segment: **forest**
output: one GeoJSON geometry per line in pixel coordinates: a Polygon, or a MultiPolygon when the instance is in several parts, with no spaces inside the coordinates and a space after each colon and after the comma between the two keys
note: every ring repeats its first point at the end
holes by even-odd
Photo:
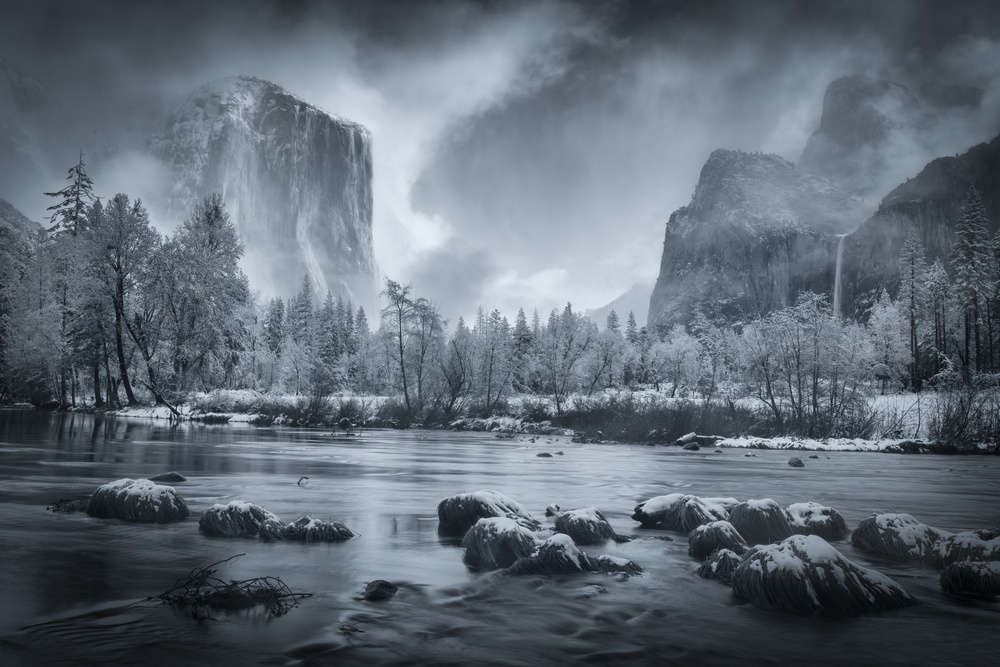
{"type": "Polygon", "coordinates": [[[1000,235],[991,238],[980,195],[971,188],[962,206],[949,261],[928,263],[920,240],[911,229],[898,259],[901,269],[895,294],[883,292],[861,322],[838,317],[828,294],[803,293],[792,306],[734,323],[712,322],[700,314],[685,326],[652,330],[612,311],[604,322],[593,322],[568,304],[543,316],[520,309],[511,322],[500,310],[480,308],[473,322],[445,322],[434,299],[415,294],[411,285],[386,279],[373,326],[365,310],[338,296],[316,293],[307,275],[296,295],[264,299],[252,292],[239,263],[244,248],[219,194],[204,199],[172,234],[160,235],[141,202],[123,194],[98,199],[81,156],[64,189],[53,193],[51,226],[27,238],[5,231],[0,289],[0,400],[63,408],[113,409],[155,403],[173,406],[198,399],[206,411],[219,392],[248,391],[265,422],[332,423],[345,414],[356,423],[446,425],[462,417],[514,416],[530,422],[548,421],[612,439],[664,439],[694,429],[725,434],[791,434],[812,437],[885,437],[901,430],[901,416],[880,413],[875,397],[901,392],[933,395],[926,433],[937,441],[998,443],[998,380],[1000,368],[1000,235]]]}

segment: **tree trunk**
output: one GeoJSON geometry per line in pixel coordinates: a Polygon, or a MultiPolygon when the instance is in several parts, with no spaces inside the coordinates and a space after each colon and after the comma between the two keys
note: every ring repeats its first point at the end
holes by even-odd
{"type": "Polygon", "coordinates": [[[122,308],[120,303],[115,303],[115,328],[116,346],[121,382],[125,390],[127,401],[129,406],[134,406],[138,404],[128,377],[128,373],[127,362],[125,357],[123,336],[122,329],[122,308]]]}
{"type": "Polygon", "coordinates": [[[104,401],[101,393],[100,370],[99,361],[95,358],[92,369],[93,373],[93,384],[95,400],[95,407],[100,408],[104,406],[104,401]]]}

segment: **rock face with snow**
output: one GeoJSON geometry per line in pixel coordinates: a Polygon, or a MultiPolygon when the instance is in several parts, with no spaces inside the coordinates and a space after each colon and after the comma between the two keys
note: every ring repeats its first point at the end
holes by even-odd
{"type": "Polygon", "coordinates": [[[272,295],[289,296],[299,291],[305,273],[311,277],[314,290],[321,296],[330,291],[367,306],[374,303],[377,286],[372,240],[372,161],[370,133],[361,125],[333,116],[297,98],[276,85],[255,78],[241,77],[225,79],[199,88],[181,101],[167,117],[162,132],[147,142],[147,151],[165,162],[172,175],[168,204],[169,213],[178,220],[187,217],[193,204],[211,192],[221,192],[246,248],[244,264],[252,286],[272,295]]]}
{"type": "Polygon", "coordinates": [[[898,257],[909,228],[915,228],[925,249],[929,263],[941,259],[947,263],[962,202],[971,186],[975,186],[981,194],[991,233],[995,233],[1000,222],[1000,190],[995,186],[1000,180],[1000,135],[988,143],[978,144],[959,156],[938,158],[926,165],[917,176],[896,187],[883,198],[875,214],[844,240],[842,279],[844,314],[850,316],[863,315],[876,300],[883,288],[894,294],[898,287],[899,268],[898,257]]]}
{"type": "Polygon", "coordinates": [[[820,126],[807,142],[798,165],[804,170],[833,180],[858,193],[868,194],[876,190],[883,181],[888,161],[886,154],[895,132],[911,134],[913,129],[925,120],[921,102],[903,86],[892,82],[854,75],[842,77],[830,83],[825,92],[820,126]]]}
{"type": "Polygon", "coordinates": [[[659,277],[650,299],[649,325],[665,327],[688,323],[699,310],[709,318],[731,322],[748,319],[791,304],[802,290],[831,294],[834,284],[838,236],[855,230],[869,215],[862,200],[830,180],[799,170],[793,164],[777,156],[716,149],[704,165],[691,203],[674,212],[667,223],[659,277]]]}
{"type": "MultiPolygon", "coordinates": [[[[39,170],[39,134],[31,120],[45,102],[45,90],[39,82],[11,66],[4,57],[0,54],[0,183],[7,187],[15,180],[20,187],[19,172],[39,170]]],[[[10,196],[13,192],[4,192],[0,194],[10,196]]]]}

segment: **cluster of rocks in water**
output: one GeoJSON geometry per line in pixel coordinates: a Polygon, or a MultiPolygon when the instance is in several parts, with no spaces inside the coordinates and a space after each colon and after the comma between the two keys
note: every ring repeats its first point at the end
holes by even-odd
{"type": "MultiPolygon", "coordinates": [[[[943,570],[941,588],[947,593],[989,597],[1000,595],[1000,529],[953,534],[921,524],[906,514],[875,513],[851,532],[839,511],[811,501],[782,507],[772,499],[705,498],[679,493],[651,498],[637,506],[632,517],[644,528],[687,533],[689,555],[702,562],[697,574],[729,584],[736,595],[758,606],[796,612],[825,612],[848,614],[905,607],[919,603],[902,586],[883,574],[850,561],[829,543],[850,538],[854,546],[862,551],[898,559],[920,559],[943,570]]],[[[633,539],[618,535],[598,508],[564,511],[550,505],[546,515],[555,517],[554,528],[545,528],[518,503],[496,491],[483,490],[472,493],[462,493],[442,500],[438,508],[440,535],[461,538],[464,562],[472,571],[498,571],[504,575],[597,572],[637,575],[643,567],[624,558],[586,555],[579,547],[633,539]]]]}
{"type": "MultiPolygon", "coordinates": [[[[909,514],[878,512],[863,520],[852,533],[838,510],[809,501],[782,507],[772,499],[739,500],[675,493],[648,499],[635,507],[632,517],[642,528],[687,533],[689,556],[702,562],[698,575],[729,584],[736,595],[758,606],[797,612],[821,611],[850,614],[910,606],[918,602],[891,578],[850,561],[829,543],[850,538],[854,548],[893,559],[922,561],[941,570],[941,589],[950,594],[989,597],[1000,596],[1000,528],[952,533],[920,523],[909,514]]],[[[618,534],[598,507],[564,510],[552,504],[545,514],[554,518],[554,527],[545,527],[517,502],[494,490],[482,490],[444,498],[437,507],[439,535],[461,540],[464,564],[473,571],[496,571],[503,575],[560,575],[582,573],[617,574],[625,578],[643,573],[641,565],[624,558],[586,553],[579,547],[626,542],[635,538],[618,534]]],[[[86,500],[60,500],[48,508],[58,512],[85,511],[89,516],[147,523],[166,523],[186,519],[191,512],[175,489],[155,481],[185,482],[178,473],[146,479],[122,479],[101,486],[86,500]]],[[[305,515],[287,524],[263,507],[241,500],[210,506],[199,518],[199,530],[209,536],[339,543],[356,535],[340,521],[322,521],[305,515]]],[[[365,593],[364,600],[385,599],[395,593],[395,585],[380,580],[377,589],[365,593]]]]}

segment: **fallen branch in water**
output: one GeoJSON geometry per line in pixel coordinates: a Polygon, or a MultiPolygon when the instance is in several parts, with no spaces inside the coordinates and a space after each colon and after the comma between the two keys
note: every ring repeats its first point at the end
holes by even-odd
{"type": "Polygon", "coordinates": [[[281,616],[297,605],[299,600],[306,597],[311,597],[312,593],[295,593],[277,577],[260,577],[243,580],[224,581],[215,576],[218,566],[244,554],[238,554],[202,568],[194,568],[185,579],[178,579],[173,588],[156,597],[165,603],[187,609],[195,619],[211,619],[209,608],[236,611],[263,606],[271,617],[281,616]]]}

